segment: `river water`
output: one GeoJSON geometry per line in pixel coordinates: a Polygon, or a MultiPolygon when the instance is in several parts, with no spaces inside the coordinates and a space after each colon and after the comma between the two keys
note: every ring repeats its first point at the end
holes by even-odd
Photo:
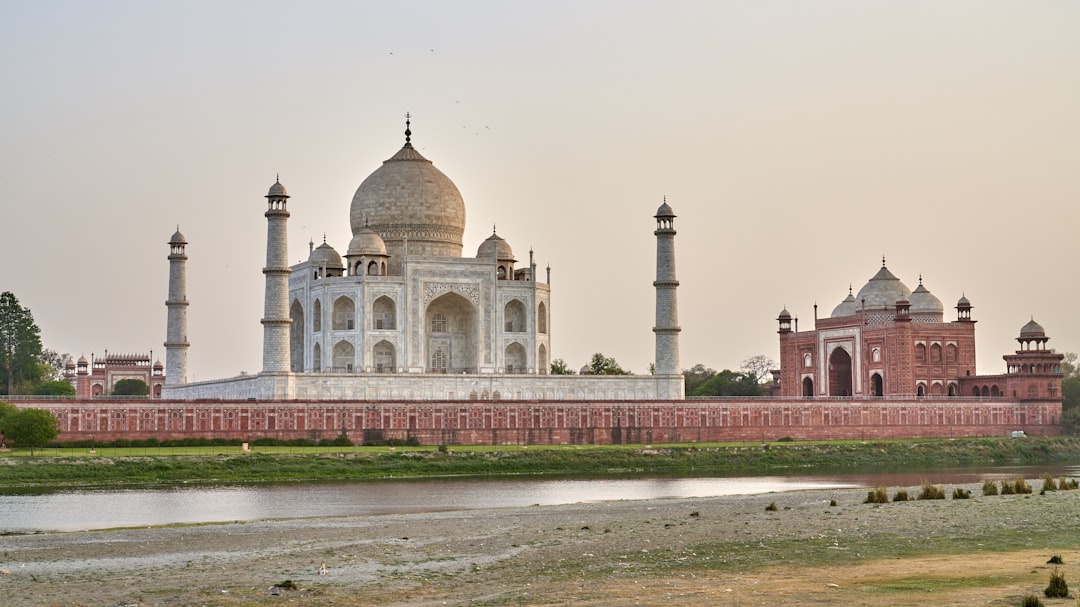
{"type": "Polygon", "coordinates": [[[1025,477],[1033,480],[1046,472],[1059,476],[1080,476],[1080,467],[1003,467],[983,469],[924,469],[890,473],[851,473],[794,476],[569,478],[519,477],[490,479],[472,478],[209,486],[126,489],[101,489],[10,491],[0,492],[0,533],[28,533],[46,531],[68,531],[171,524],[406,513],[623,500],[702,497],[792,491],[808,489],[917,486],[925,480],[937,484],[979,483],[987,479],[1025,477]]]}

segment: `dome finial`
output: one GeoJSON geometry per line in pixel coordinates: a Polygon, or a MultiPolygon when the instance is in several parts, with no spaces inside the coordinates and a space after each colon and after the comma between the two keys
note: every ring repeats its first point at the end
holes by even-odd
{"type": "Polygon", "coordinates": [[[495,235],[496,233],[496,225],[493,221],[493,227],[492,234],[495,235]]]}
{"type": "Polygon", "coordinates": [[[406,140],[405,144],[407,147],[411,147],[411,131],[410,127],[411,121],[411,115],[408,111],[405,116],[406,118],[406,128],[405,132],[406,140]]]}
{"type": "Polygon", "coordinates": [[[853,296],[853,287],[851,283],[849,283],[849,296],[853,296]]]}
{"type": "Polygon", "coordinates": [[[327,244],[327,239],[326,234],[324,231],[323,238],[323,244],[327,244]]]}
{"type": "Polygon", "coordinates": [[[923,280],[921,272],[919,274],[919,285],[922,286],[923,284],[923,280]]]}
{"type": "Polygon", "coordinates": [[[882,256],[882,266],[883,268],[886,267],[886,259],[884,253],[882,256]]]}

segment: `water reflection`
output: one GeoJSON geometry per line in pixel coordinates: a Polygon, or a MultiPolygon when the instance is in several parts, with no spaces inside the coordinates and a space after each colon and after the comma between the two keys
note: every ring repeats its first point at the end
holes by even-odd
{"type": "Polygon", "coordinates": [[[68,531],[133,526],[288,518],[385,514],[607,501],[721,496],[824,488],[916,486],[925,480],[934,483],[976,483],[985,480],[1018,477],[1036,478],[1045,472],[1074,477],[1080,474],[1078,467],[1001,467],[977,470],[932,470],[787,476],[606,478],[532,478],[405,480],[366,482],[306,483],[242,486],[211,486],[124,490],[84,490],[36,491],[0,494],[0,532],[68,531]]]}

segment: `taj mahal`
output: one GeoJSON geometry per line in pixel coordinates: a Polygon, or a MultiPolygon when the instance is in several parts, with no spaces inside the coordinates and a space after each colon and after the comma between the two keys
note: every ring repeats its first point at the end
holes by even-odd
{"type": "Polygon", "coordinates": [[[309,244],[308,260],[289,267],[287,239],[290,194],[278,179],[266,195],[267,243],[263,324],[263,363],[261,373],[194,383],[187,380],[187,343],[186,238],[177,230],[170,240],[165,381],[161,397],[177,399],[446,400],[642,400],[683,398],[683,377],[679,366],[673,211],[665,200],[655,214],[657,253],[655,339],[655,373],[644,376],[549,375],[553,329],[551,321],[550,266],[539,276],[532,249],[526,261],[517,259],[509,243],[494,232],[478,246],[474,257],[463,257],[466,211],[464,199],[453,181],[413,147],[411,125],[407,115],[404,145],[361,183],[352,198],[349,215],[352,237],[343,254],[326,242],[309,244]]]}

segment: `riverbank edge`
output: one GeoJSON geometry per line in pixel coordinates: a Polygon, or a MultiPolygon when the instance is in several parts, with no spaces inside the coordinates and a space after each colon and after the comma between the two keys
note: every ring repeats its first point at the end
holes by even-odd
{"type": "Polygon", "coordinates": [[[691,474],[809,470],[842,470],[851,468],[954,467],[1080,463],[1080,437],[1030,437],[1026,438],[932,439],[891,441],[785,442],[726,445],[643,445],[634,447],[576,446],[543,449],[520,447],[489,449],[458,447],[445,450],[406,448],[379,450],[297,450],[288,453],[258,452],[197,455],[161,454],[122,455],[120,450],[76,456],[0,457],[0,488],[84,486],[128,486],[144,484],[192,484],[348,481],[459,476],[548,475],[691,474]]]}

